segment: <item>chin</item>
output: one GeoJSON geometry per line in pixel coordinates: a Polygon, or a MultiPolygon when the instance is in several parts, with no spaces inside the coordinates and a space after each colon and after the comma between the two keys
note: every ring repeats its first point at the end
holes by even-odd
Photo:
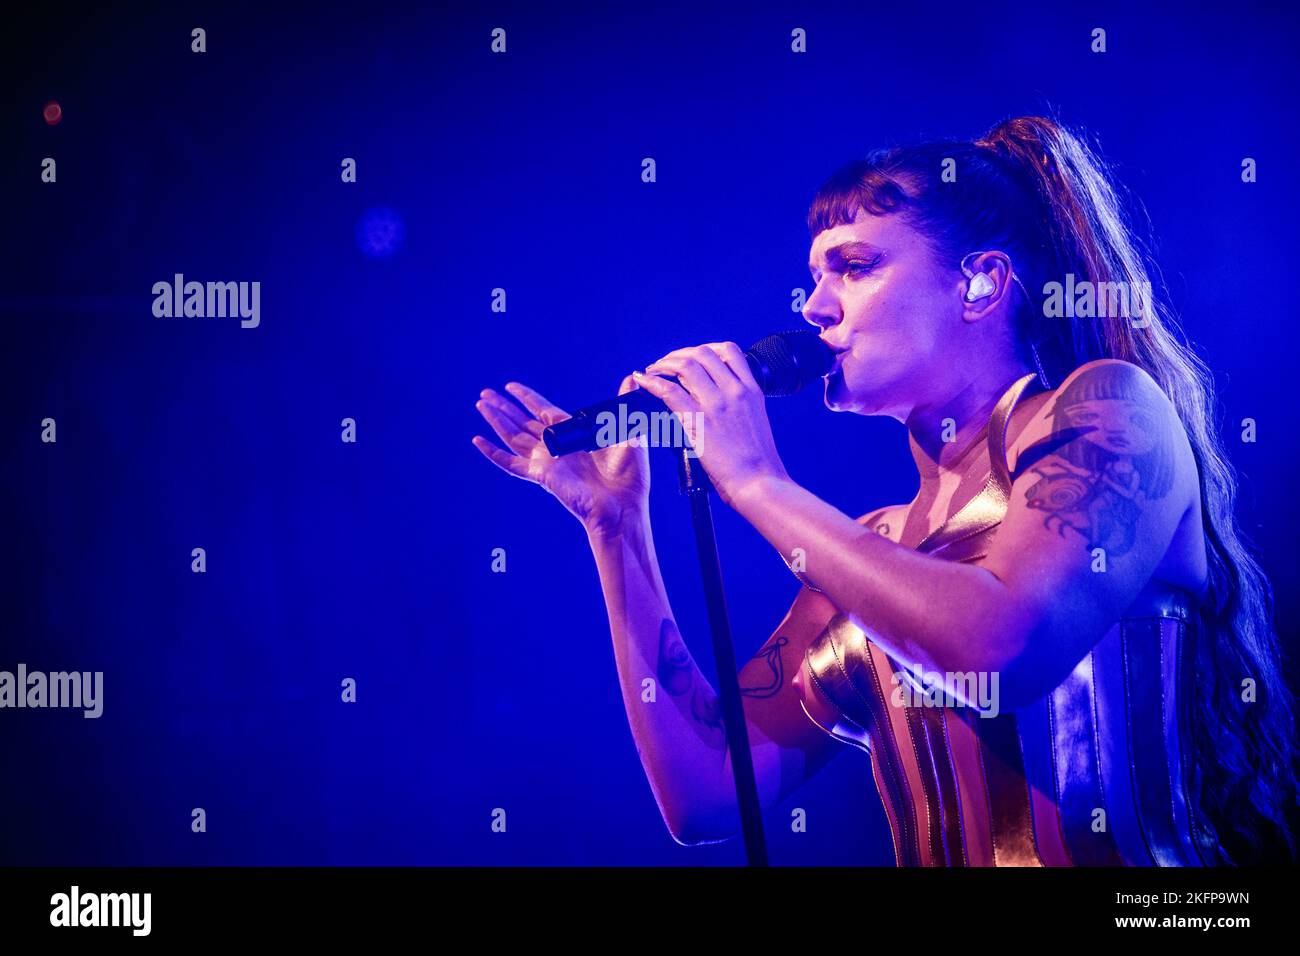
{"type": "Polygon", "coordinates": [[[840,412],[851,412],[863,415],[875,415],[884,414],[879,395],[864,394],[862,389],[853,389],[840,371],[826,380],[824,403],[829,410],[840,412]]]}
{"type": "Polygon", "coordinates": [[[840,410],[839,398],[843,384],[842,380],[838,374],[830,376],[824,378],[824,403],[826,407],[834,411],[840,410]]]}
{"type": "Polygon", "coordinates": [[[825,383],[824,404],[833,411],[843,411],[852,410],[854,404],[845,379],[842,372],[838,372],[826,378],[825,383]]]}

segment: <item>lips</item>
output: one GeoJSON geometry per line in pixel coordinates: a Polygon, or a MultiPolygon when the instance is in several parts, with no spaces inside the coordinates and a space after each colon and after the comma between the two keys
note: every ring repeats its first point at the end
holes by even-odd
{"type": "Polygon", "coordinates": [[[835,357],[831,368],[826,374],[826,378],[838,373],[841,369],[843,362],[848,350],[835,350],[835,357]]]}

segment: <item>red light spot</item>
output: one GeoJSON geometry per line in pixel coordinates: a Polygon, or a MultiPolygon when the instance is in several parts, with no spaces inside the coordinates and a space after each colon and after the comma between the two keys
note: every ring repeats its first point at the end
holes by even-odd
{"type": "Polygon", "coordinates": [[[50,101],[44,106],[43,115],[46,123],[51,126],[56,125],[61,121],[62,115],[62,111],[60,105],[55,101],[50,101]]]}

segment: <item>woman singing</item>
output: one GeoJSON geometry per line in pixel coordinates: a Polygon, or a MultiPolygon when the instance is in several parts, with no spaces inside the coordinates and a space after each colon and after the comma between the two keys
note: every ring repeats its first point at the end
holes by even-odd
{"type": "MultiPolygon", "coordinates": [[[[776,451],[760,390],[734,342],[679,349],[622,381],[620,393],[643,387],[681,416],[720,497],[769,541],[805,585],[773,635],[739,674],[760,797],[770,807],[815,773],[846,743],[868,751],[900,865],[1195,865],[1251,862],[1294,854],[1285,814],[1294,797],[1292,701],[1281,675],[1267,582],[1238,537],[1233,515],[1235,483],[1211,423],[1211,379],[1153,294],[1148,266],[1103,166],[1082,140],[1047,118],[1025,117],[1005,121],[975,142],[940,142],[878,152],[838,170],[816,194],[809,216],[813,289],[802,314],[838,356],[825,381],[825,404],[834,411],[892,416],[905,424],[920,480],[915,500],[850,518],[792,481],[776,451]]],[[[543,428],[568,416],[533,390],[513,382],[505,388],[521,405],[486,389],[477,407],[509,451],[475,436],[474,445],[504,471],[543,486],[583,523],[599,569],[628,719],[652,790],[673,838],[686,844],[724,840],[740,828],[718,699],[680,637],[658,567],[648,516],[648,451],[631,443],[552,459],[539,439],[543,428]],[[656,706],[642,702],[646,676],[667,693],[656,706]]]]}

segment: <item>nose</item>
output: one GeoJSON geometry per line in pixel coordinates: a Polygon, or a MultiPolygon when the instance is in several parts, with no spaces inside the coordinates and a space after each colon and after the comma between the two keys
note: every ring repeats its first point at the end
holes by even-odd
{"type": "Polygon", "coordinates": [[[812,293],[806,301],[802,313],[804,320],[818,329],[823,330],[833,327],[842,320],[842,310],[838,301],[829,290],[829,283],[823,282],[815,286],[812,293]]]}

